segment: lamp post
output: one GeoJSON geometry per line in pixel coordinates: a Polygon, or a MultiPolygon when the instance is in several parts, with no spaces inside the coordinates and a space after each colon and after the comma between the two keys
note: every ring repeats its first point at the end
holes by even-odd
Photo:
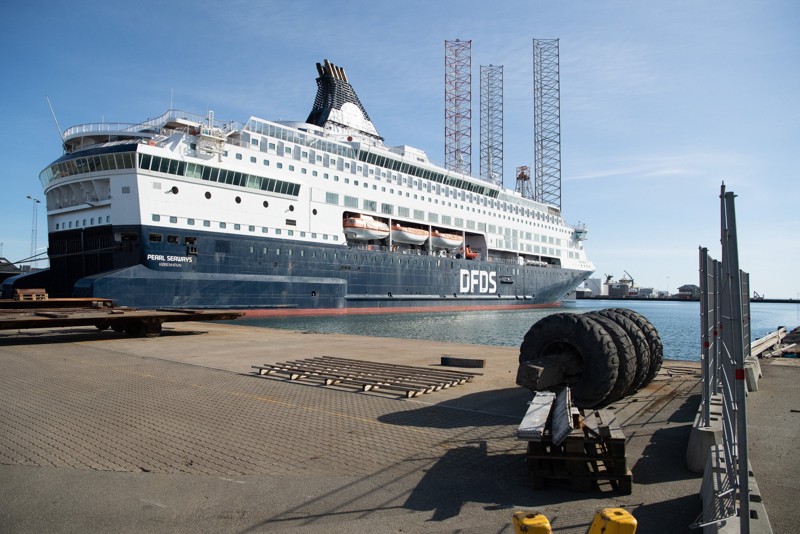
{"type": "Polygon", "coordinates": [[[37,242],[37,210],[38,206],[41,202],[40,200],[30,195],[27,195],[26,198],[32,201],[33,210],[32,219],[31,247],[30,253],[30,257],[34,267],[38,265],[38,260],[33,259],[36,254],[37,242]]]}

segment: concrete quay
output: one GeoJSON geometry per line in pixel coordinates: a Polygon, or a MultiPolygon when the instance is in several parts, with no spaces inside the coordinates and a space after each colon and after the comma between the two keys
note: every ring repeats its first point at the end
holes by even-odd
{"type": "MultiPolygon", "coordinates": [[[[303,333],[212,323],[174,323],[157,338],[132,338],[88,328],[0,333],[0,532],[407,532],[513,533],[511,518],[514,510],[542,511],[558,533],[585,533],[597,509],[622,505],[639,520],[639,533],[685,532],[700,512],[700,476],[684,468],[686,445],[699,402],[699,364],[669,360],[649,387],[612,407],[626,434],[628,463],[633,473],[633,494],[621,496],[607,488],[587,494],[556,487],[534,492],[524,460],[525,444],[513,436],[532,395],[514,384],[518,349],[396,339],[303,333]],[[488,360],[474,381],[414,398],[253,376],[251,366],[324,355],[436,368],[442,355],[488,360]]],[[[775,532],[789,532],[800,520],[792,498],[798,494],[799,461],[790,451],[798,441],[799,367],[775,359],[765,365],[760,389],[749,397],[751,460],[775,532]]]]}

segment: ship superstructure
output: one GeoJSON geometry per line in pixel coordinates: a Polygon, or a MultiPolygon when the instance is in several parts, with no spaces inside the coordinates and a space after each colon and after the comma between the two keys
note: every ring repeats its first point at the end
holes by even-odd
{"type": "Polygon", "coordinates": [[[497,185],[439,167],[423,151],[409,146],[386,146],[341,68],[326,61],[318,66],[318,93],[306,122],[278,122],[252,117],[244,124],[218,121],[211,112],[204,116],[173,110],[138,124],[85,124],[64,131],[64,155],[45,168],[40,176],[47,200],[50,270],[14,280],[15,287],[47,284],[51,294],[65,296],[99,296],[116,299],[122,304],[144,307],[233,307],[281,310],[299,309],[342,310],[357,308],[506,307],[556,304],[595,270],[583,251],[586,228],[566,225],[557,207],[532,201],[497,185]]]}

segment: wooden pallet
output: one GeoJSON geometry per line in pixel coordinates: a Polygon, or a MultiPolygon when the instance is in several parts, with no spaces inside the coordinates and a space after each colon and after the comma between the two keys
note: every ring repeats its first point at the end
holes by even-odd
{"type": "Polygon", "coordinates": [[[257,370],[259,376],[272,377],[283,377],[292,380],[303,380],[322,383],[327,386],[339,386],[359,388],[363,391],[378,391],[403,395],[409,398],[451,387],[471,381],[475,375],[470,373],[448,370],[409,366],[325,356],[273,364],[255,365],[251,367],[257,370]]]}
{"type": "Polygon", "coordinates": [[[45,289],[16,289],[14,293],[14,300],[19,301],[40,301],[48,299],[48,294],[45,289]]]}
{"type": "Polygon", "coordinates": [[[586,413],[573,408],[577,424],[561,443],[554,443],[549,427],[545,429],[540,439],[528,440],[526,462],[531,474],[534,489],[543,489],[551,483],[558,484],[577,491],[589,491],[599,489],[601,484],[606,483],[614,490],[627,495],[632,492],[632,475],[627,466],[625,451],[625,437],[612,412],[605,410],[590,411],[586,413]]]}

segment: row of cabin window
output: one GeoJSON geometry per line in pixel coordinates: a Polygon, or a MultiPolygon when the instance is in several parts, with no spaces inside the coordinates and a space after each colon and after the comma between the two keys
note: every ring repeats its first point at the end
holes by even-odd
{"type": "MultiPolygon", "coordinates": [[[[74,221],[74,227],[76,228],[105,224],[110,224],[110,216],[105,216],[105,218],[101,217],[97,217],[95,220],[94,216],[87,220],[86,218],[82,219],[82,225],[80,219],[74,221]]],[[[56,223],[56,230],[62,230],[69,229],[73,228],[73,221],[67,221],[69,222],[56,223]]]]}
{"type": "MultiPolygon", "coordinates": [[[[330,236],[327,234],[322,234],[322,240],[328,240],[339,241],[339,235],[330,236]]],[[[161,214],[151,214],[152,222],[161,222],[161,214]]],[[[230,223],[235,231],[240,231],[244,225],[237,223],[230,223]]],[[[192,218],[186,218],[186,224],[193,227],[196,223],[196,219],[192,218]]],[[[218,229],[227,229],[229,223],[218,221],[218,229]]],[[[172,224],[178,224],[178,217],[174,216],[169,216],[169,222],[172,224]]],[[[296,220],[290,219],[286,219],[286,226],[296,226],[296,220]]],[[[210,228],[213,222],[209,220],[202,220],[203,227],[210,228]]],[[[295,234],[295,230],[290,229],[286,229],[286,235],[292,238],[295,234]]],[[[248,232],[256,232],[256,225],[247,225],[248,232]]],[[[278,228],[274,229],[274,235],[283,235],[283,229],[278,228]]],[[[268,227],[261,227],[261,233],[268,234],[270,231],[268,227]]],[[[300,238],[304,238],[309,234],[305,231],[298,232],[300,238]]],[[[313,232],[310,233],[311,239],[318,239],[318,234],[313,232]]],[[[153,235],[161,235],[159,234],[150,234],[153,235]]]]}
{"type": "Polygon", "coordinates": [[[226,184],[295,196],[299,196],[300,184],[224,169],[145,154],[139,154],[139,169],[147,170],[226,184]]]}
{"type": "MultiPolygon", "coordinates": [[[[476,203],[486,206],[491,206],[492,208],[503,209],[503,211],[509,211],[513,213],[541,220],[544,222],[550,222],[555,223],[556,221],[555,217],[551,215],[543,214],[539,212],[510,204],[496,200],[490,196],[487,199],[485,195],[483,198],[479,197],[475,198],[476,203]]],[[[402,178],[402,182],[409,185],[411,187],[418,185],[417,179],[410,182],[407,178],[402,178]]],[[[466,195],[470,198],[462,198],[462,200],[472,203],[473,199],[472,195],[466,195]]],[[[254,156],[250,156],[251,163],[256,163],[258,159],[254,156]]],[[[242,160],[242,155],[240,152],[235,154],[236,159],[242,160]]],[[[270,162],[267,158],[262,161],[265,166],[269,166],[270,162]]],[[[295,172],[295,165],[289,165],[288,167],[290,171],[295,172]]],[[[545,226],[537,223],[532,223],[532,221],[525,221],[529,224],[534,224],[537,226],[545,226]]],[[[307,172],[306,168],[301,168],[301,174],[306,174],[307,172]]],[[[350,178],[345,177],[344,182],[348,184],[350,183],[350,178]]],[[[391,215],[393,214],[385,209],[381,212],[383,213],[391,215]]],[[[312,171],[312,176],[318,176],[318,171],[312,171]]],[[[329,177],[328,173],[324,173],[323,178],[328,179],[329,177]]],[[[279,162],[277,165],[278,168],[283,168],[283,164],[279,162]]],[[[335,174],[334,181],[339,181],[339,176],[335,174]]],[[[397,175],[398,185],[400,182],[401,175],[397,175]]],[[[290,153],[291,149],[286,146],[286,152],[290,153]]],[[[389,180],[393,179],[395,176],[390,174],[389,180]]],[[[358,186],[359,182],[354,180],[354,185],[358,186]]],[[[377,186],[373,184],[373,190],[377,190],[377,186]]],[[[362,166],[358,166],[358,171],[362,170],[362,166]]],[[[430,222],[439,222],[432,218],[430,222]]],[[[407,192],[405,196],[410,197],[410,193],[407,192]]],[[[431,214],[431,217],[437,217],[436,214],[431,214]]],[[[349,168],[349,162],[344,165],[349,168]]],[[[368,187],[368,185],[365,181],[364,187],[368,187]]],[[[347,205],[349,207],[357,207],[359,206],[347,205]]],[[[274,148],[273,144],[270,144],[270,148],[274,148]]],[[[445,193],[447,193],[449,189],[445,188],[445,193]]],[[[402,196],[402,191],[397,193],[402,196]]],[[[306,156],[307,152],[303,152],[304,156],[306,156]]],[[[374,163],[374,161],[368,161],[368,163],[374,163]]],[[[428,176],[422,176],[422,178],[428,178],[428,176]]],[[[460,184],[454,186],[460,188],[460,184]]],[[[387,176],[384,172],[382,176],[387,176]]],[[[471,209],[475,212],[475,207],[471,209]]],[[[416,200],[417,195],[413,196],[416,200]]],[[[382,190],[385,192],[385,186],[382,190]]],[[[365,161],[363,157],[361,161],[365,161]]],[[[438,181],[441,183],[441,180],[435,180],[438,181]]],[[[462,190],[462,197],[464,193],[462,190]]],[[[482,194],[477,192],[476,192],[476,194],[482,194]]],[[[463,182],[460,179],[459,182],[463,182]]],[[[420,185],[423,182],[419,182],[420,185]]],[[[467,188],[461,188],[468,190],[467,188]]],[[[366,206],[364,209],[368,209],[366,206]]],[[[372,211],[376,211],[373,208],[372,211]]],[[[377,165],[380,166],[379,162],[377,165]]],[[[393,189],[391,192],[394,193],[393,189]]]]}
{"type": "Polygon", "coordinates": [[[60,177],[93,172],[98,171],[106,171],[130,169],[134,167],[133,160],[133,152],[103,154],[85,157],[79,157],[56,163],[51,165],[40,173],[40,181],[45,185],[51,181],[60,177]]]}

